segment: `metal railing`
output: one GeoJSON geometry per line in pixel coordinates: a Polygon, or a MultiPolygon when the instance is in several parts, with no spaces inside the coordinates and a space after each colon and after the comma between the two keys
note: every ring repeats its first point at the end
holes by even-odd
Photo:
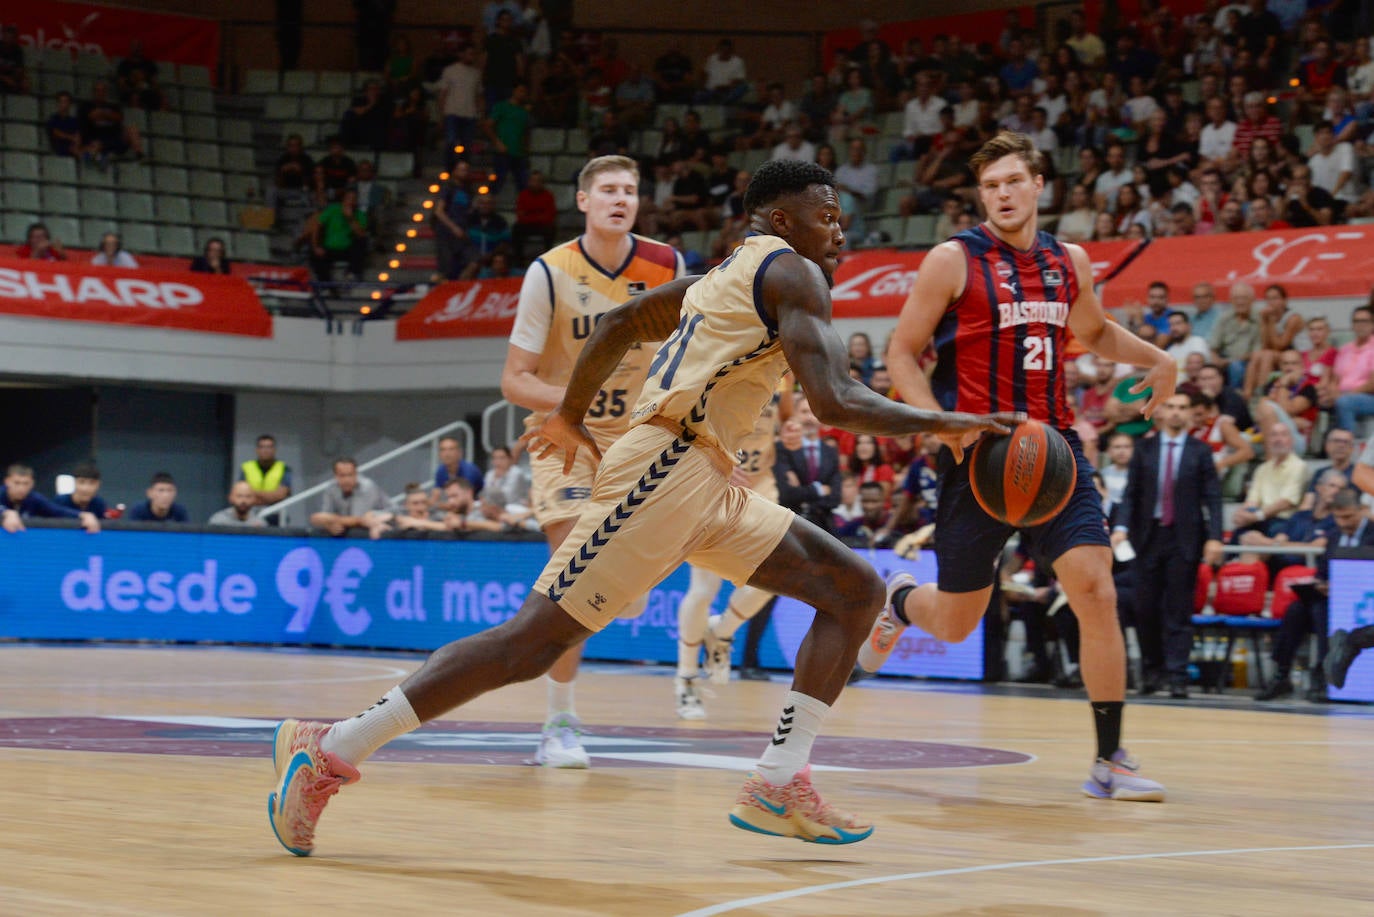
{"type": "Polygon", "coordinates": [[[531,412],[503,399],[493,403],[483,410],[481,420],[481,439],[484,450],[489,454],[496,447],[510,447],[524,431],[523,422],[525,416],[531,412]],[[494,433],[499,433],[502,438],[495,438],[494,433]]]}
{"type": "MultiPolygon", "coordinates": [[[[433,487],[433,479],[430,471],[438,466],[438,443],[440,439],[452,436],[458,438],[463,448],[464,457],[469,459],[473,455],[474,433],[469,424],[464,421],[455,421],[358,465],[357,469],[360,474],[367,472],[406,456],[423,446],[429,447],[425,487],[433,487]]],[[[277,516],[282,525],[292,524],[292,511],[306,501],[324,492],[334,482],[332,477],[260,510],[260,516],[277,516]]],[[[304,518],[297,524],[304,524],[304,518]]]]}

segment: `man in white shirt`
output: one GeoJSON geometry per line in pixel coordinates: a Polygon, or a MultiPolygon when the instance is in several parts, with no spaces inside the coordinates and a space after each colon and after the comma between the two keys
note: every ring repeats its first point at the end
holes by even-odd
{"type": "Polygon", "coordinates": [[[767,85],[768,103],[760,117],[759,134],[760,146],[771,146],[780,141],[788,124],[797,120],[798,114],[796,105],[785,97],[784,85],[778,81],[767,85]]]}
{"type": "Polygon", "coordinates": [[[1205,110],[1209,122],[1201,129],[1199,141],[1199,155],[1202,161],[1200,165],[1204,167],[1221,168],[1231,157],[1237,125],[1227,118],[1226,105],[1224,100],[1218,97],[1208,99],[1205,110]]]}
{"type": "Polygon", "coordinates": [[[903,132],[903,143],[893,149],[890,158],[892,162],[915,159],[924,154],[941,130],[939,114],[948,105],[943,98],[935,94],[931,78],[928,73],[922,72],[916,75],[915,93],[904,108],[903,132]]]}
{"type": "Polygon", "coordinates": [[[1048,124],[1051,128],[1055,126],[1068,107],[1068,99],[1061,86],[1060,75],[1053,70],[1042,74],[1045,86],[1043,90],[1035,100],[1035,105],[1045,110],[1048,124]]]}
{"type": "Polygon", "coordinates": [[[475,66],[475,52],[471,46],[463,49],[458,60],[443,69],[438,84],[438,107],[443,119],[447,156],[450,166],[457,155],[453,152],[455,147],[461,145],[469,149],[476,136],[476,129],[481,113],[480,103],[481,93],[481,70],[475,66]]]}
{"type": "Polygon", "coordinates": [[[834,175],[841,205],[842,219],[848,218],[850,222],[844,230],[855,239],[863,239],[865,231],[864,213],[872,208],[874,197],[878,189],[878,175],[876,167],[866,160],[866,146],[864,141],[856,139],[850,142],[848,160],[837,168],[834,175]]]}
{"type": "Polygon", "coordinates": [[[716,53],[709,57],[703,65],[704,87],[709,96],[709,100],[721,104],[734,104],[744,95],[748,88],[746,67],[743,59],[734,53],[732,40],[725,38],[719,42],[716,53]]]}
{"type": "Polygon", "coordinates": [[[787,126],[783,142],[773,148],[771,158],[777,160],[788,160],[810,162],[814,162],[816,155],[815,145],[804,139],[801,127],[794,123],[787,126]]]}
{"type": "Polygon", "coordinates": [[[1206,340],[1192,331],[1191,320],[1185,312],[1178,310],[1170,311],[1168,318],[1169,336],[1166,351],[1178,364],[1180,383],[1186,378],[1185,367],[1188,356],[1193,353],[1201,354],[1205,362],[1211,360],[1211,352],[1206,340]]]}
{"type": "Polygon", "coordinates": [[[1118,142],[1108,146],[1106,152],[1106,164],[1108,168],[1097,179],[1094,186],[1095,203],[1099,211],[1105,210],[1115,213],[1117,192],[1121,187],[1132,182],[1134,173],[1126,166],[1124,147],[1118,142]]]}
{"type": "Polygon", "coordinates": [[[1358,199],[1357,182],[1355,178],[1355,157],[1352,145],[1347,142],[1336,143],[1333,125],[1328,121],[1323,121],[1315,128],[1313,150],[1308,162],[1311,173],[1312,184],[1327,191],[1338,201],[1349,203],[1358,199]]]}
{"type": "Polygon", "coordinates": [[[1036,106],[1032,111],[1030,128],[1027,132],[1034,142],[1037,149],[1044,153],[1050,153],[1058,148],[1058,137],[1049,125],[1049,119],[1046,109],[1042,106],[1036,106]]]}
{"type": "Polygon", "coordinates": [[[1129,85],[1130,96],[1124,106],[1127,118],[1131,124],[1138,128],[1144,125],[1156,111],[1160,110],[1159,104],[1147,91],[1145,81],[1141,76],[1130,76],[1129,85]]]}

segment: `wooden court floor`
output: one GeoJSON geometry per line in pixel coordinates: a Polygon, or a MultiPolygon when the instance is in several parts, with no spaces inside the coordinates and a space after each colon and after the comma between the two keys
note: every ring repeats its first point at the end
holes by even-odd
{"type": "Polygon", "coordinates": [[[996,696],[960,687],[861,685],[847,691],[830,717],[816,760],[835,762],[815,780],[832,802],[876,819],[877,832],[859,845],[835,848],[752,835],[730,827],[725,816],[748,763],[772,728],[784,683],[732,683],[708,699],[709,720],[684,726],[673,718],[670,679],[660,670],[598,668],[581,679],[578,710],[598,738],[589,772],[546,772],[517,763],[543,710],[543,685],[522,685],[483,699],[414,737],[395,761],[374,758],[330,806],[321,823],[315,857],[297,860],[279,849],[266,823],[271,721],[283,715],[339,717],[357,712],[419,663],[412,657],[195,648],[45,647],[9,644],[0,655],[0,914],[159,914],[788,915],[869,915],[1374,914],[1374,781],[1370,779],[1374,721],[1366,707],[1302,716],[1301,708],[1223,709],[1209,703],[1143,704],[1128,708],[1127,742],[1172,795],[1164,805],[1099,802],[1079,795],[1090,751],[1088,709],[1081,699],[996,696]]]}

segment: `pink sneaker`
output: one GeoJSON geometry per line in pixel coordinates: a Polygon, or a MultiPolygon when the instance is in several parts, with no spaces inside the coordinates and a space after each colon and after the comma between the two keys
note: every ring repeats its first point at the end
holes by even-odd
{"type": "Polygon", "coordinates": [[[741,790],[729,817],[732,824],[742,829],[775,836],[792,837],[809,842],[834,845],[853,843],[867,838],[874,831],[874,826],[846,813],[840,812],[822,800],[810,781],[810,768],[809,764],[786,785],[773,786],[756,773],[751,773],[741,790]]]}
{"type": "Polygon", "coordinates": [[[859,651],[856,662],[861,669],[870,674],[878,672],[894,650],[898,640],[908,625],[900,620],[893,609],[893,594],[904,587],[915,587],[917,583],[914,577],[904,571],[889,575],[886,585],[886,602],[876,619],[869,636],[859,651]]]}
{"type": "Polygon", "coordinates": [[[320,740],[331,726],[327,723],[286,719],[278,725],[274,738],[273,760],[279,782],[276,791],[268,796],[269,820],[278,842],[296,856],[309,856],[313,850],[315,827],[330,797],[337,793],[342,785],[360,780],[358,770],[334,755],[324,752],[320,747],[320,740]]]}

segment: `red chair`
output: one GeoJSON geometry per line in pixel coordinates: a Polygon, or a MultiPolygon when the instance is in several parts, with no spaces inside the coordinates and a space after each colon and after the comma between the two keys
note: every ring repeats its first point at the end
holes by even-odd
{"type": "Polygon", "coordinates": [[[1214,570],[1210,564],[1201,563],[1198,570],[1195,592],[1195,613],[1201,613],[1208,603],[1209,594],[1214,578],[1214,570]]]}
{"type": "Polygon", "coordinates": [[[1317,571],[1314,567],[1299,565],[1291,565],[1281,570],[1275,577],[1273,583],[1273,594],[1270,606],[1271,616],[1276,619],[1282,619],[1288,609],[1297,598],[1290,584],[1296,581],[1309,580],[1315,577],[1317,571]]]}
{"type": "Polygon", "coordinates": [[[1261,562],[1246,563],[1235,561],[1224,564],[1216,574],[1216,594],[1212,605],[1218,615],[1233,616],[1258,615],[1263,611],[1270,578],[1267,566],[1261,562]]]}

